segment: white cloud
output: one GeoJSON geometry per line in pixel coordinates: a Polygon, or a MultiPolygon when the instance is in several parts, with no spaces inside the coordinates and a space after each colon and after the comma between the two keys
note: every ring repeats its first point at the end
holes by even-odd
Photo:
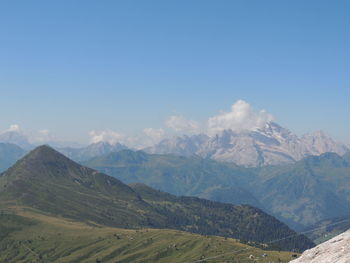
{"type": "Polygon", "coordinates": [[[199,122],[193,120],[189,120],[184,117],[180,115],[175,115],[168,117],[168,118],[165,123],[167,127],[176,131],[176,132],[193,133],[199,133],[200,131],[201,126],[199,122]]]}
{"type": "Polygon", "coordinates": [[[162,128],[157,129],[155,128],[146,128],[142,130],[144,134],[145,135],[151,139],[157,141],[159,141],[164,138],[165,132],[162,128]]]}
{"type": "Polygon", "coordinates": [[[124,139],[124,144],[131,148],[138,149],[142,149],[153,145],[161,141],[161,140],[165,138],[165,132],[162,128],[156,129],[158,128],[144,128],[142,134],[141,134],[133,136],[129,136],[124,139]]]}
{"type": "Polygon", "coordinates": [[[89,132],[90,138],[90,143],[107,142],[111,144],[120,143],[132,148],[141,149],[152,145],[159,142],[160,140],[164,138],[165,132],[162,128],[157,129],[155,128],[145,128],[141,134],[133,136],[127,136],[112,130],[94,130],[89,132]]]}
{"type": "Polygon", "coordinates": [[[212,117],[208,119],[208,133],[211,134],[216,134],[216,133],[226,129],[231,129],[235,131],[252,130],[262,127],[268,122],[273,121],[273,116],[264,110],[256,111],[252,108],[250,104],[242,100],[237,100],[232,106],[230,112],[224,112],[216,116],[212,117]]]}
{"type": "Polygon", "coordinates": [[[15,124],[11,124],[13,125],[10,125],[9,129],[7,131],[13,132],[17,132],[21,130],[20,129],[19,125],[15,124]]]}
{"type": "Polygon", "coordinates": [[[91,143],[106,142],[107,142],[111,144],[115,144],[123,141],[125,137],[121,134],[113,131],[111,130],[94,130],[89,132],[90,138],[91,136],[90,141],[91,143]]]}

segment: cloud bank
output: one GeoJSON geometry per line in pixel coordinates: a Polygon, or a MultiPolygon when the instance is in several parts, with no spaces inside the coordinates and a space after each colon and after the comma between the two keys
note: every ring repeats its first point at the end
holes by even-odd
{"type": "Polygon", "coordinates": [[[111,130],[93,130],[89,132],[90,139],[90,143],[109,142],[107,143],[114,144],[115,144],[124,140],[124,135],[121,134],[111,130]]]}
{"type": "Polygon", "coordinates": [[[142,133],[136,136],[127,136],[111,130],[91,131],[90,134],[91,137],[90,142],[95,143],[102,141],[108,142],[112,144],[119,142],[133,148],[140,149],[153,145],[168,137],[176,135],[189,135],[203,133],[212,136],[224,130],[230,129],[237,132],[248,130],[252,130],[263,127],[267,123],[273,120],[273,116],[264,110],[256,111],[250,104],[243,100],[238,100],[231,106],[231,110],[227,112],[222,112],[219,114],[209,118],[205,121],[201,122],[188,119],[181,115],[174,115],[170,116],[166,119],[162,128],[147,128],[143,129],[142,133]]]}
{"type": "MultiPolygon", "coordinates": [[[[168,137],[180,135],[189,135],[203,133],[212,136],[224,130],[229,129],[238,132],[248,130],[252,130],[263,127],[267,123],[273,120],[273,116],[265,110],[255,110],[250,104],[243,100],[238,100],[233,104],[228,112],[222,112],[201,122],[194,120],[188,119],[184,116],[180,115],[170,115],[164,122],[162,127],[156,128],[144,128],[138,135],[126,135],[110,129],[102,130],[93,130],[88,133],[90,143],[107,142],[111,144],[120,143],[135,149],[141,149],[155,144],[168,137]]],[[[24,133],[18,124],[13,124],[2,133],[10,132],[14,132],[26,137],[32,144],[40,144],[57,141],[57,138],[52,135],[49,130],[45,129],[24,133]]]]}

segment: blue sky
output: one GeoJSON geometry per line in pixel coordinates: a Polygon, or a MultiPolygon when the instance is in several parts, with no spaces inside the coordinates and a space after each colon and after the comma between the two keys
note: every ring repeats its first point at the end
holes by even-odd
{"type": "Polygon", "coordinates": [[[88,133],[92,130],[110,130],[126,134],[138,133],[147,127],[161,128],[170,115],[182,115],[191,120],[204,121],[222,111],[229,111],[232,104],[242,98],[257,110],[265,109],[272,114],[277,122],[299,134],[320,129],[350,144],[350,73],[350,1],[262,1],[258,0],[226,1],[187,0],[165,1],[88,1],[23,1],[9,0],[0,2],[0,130],[5,130],[12,124],[17,124],[26,131],[47,129],[60,139],[86,142],[89,138],[88,133]]]}

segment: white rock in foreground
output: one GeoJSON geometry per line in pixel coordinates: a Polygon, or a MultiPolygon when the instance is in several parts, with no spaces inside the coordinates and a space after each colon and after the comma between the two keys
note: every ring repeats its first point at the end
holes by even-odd
{"type": "Polygon", "coordinates": [[[302,256],[295,260],[293,260],[289,263],[350,263],[350,230],[349,230],[337,236],[330,240],[319,245],[314,248],[305,251],[302,256]]]}

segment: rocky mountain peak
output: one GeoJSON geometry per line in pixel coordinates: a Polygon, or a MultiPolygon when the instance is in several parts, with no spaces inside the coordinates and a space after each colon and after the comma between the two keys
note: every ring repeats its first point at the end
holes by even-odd
{"type": "Polygon", "coordinates": [[[344,145],[336,142],[329,136],[321,131],[305,135],[300,138],[287,129],[274,122],[268,122],[261,128],[257,128],[253,130],[235,131],[229,129],[223,130],[210,137],[206,135],[179,136],[164,140],[157,144],[144,150],[149,153],[172,154],[188,156],[196,154],[206,158],[211,158],[218,161],[229,162],[233,162],[239,165],[254,167],[256,166],[275,165],[294,162],[310,155],[319,155],[326,152],[334,152],[342,156],[350,150],[344,145]]]}

